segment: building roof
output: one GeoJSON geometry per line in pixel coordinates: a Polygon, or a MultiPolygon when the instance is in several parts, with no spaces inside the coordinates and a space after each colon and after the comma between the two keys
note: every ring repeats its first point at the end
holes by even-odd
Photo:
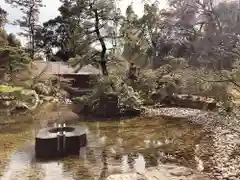
{"type": "Polygon", "coordinates": [[[82,67],[77,73],[78,74],[85,74],[100,75],[101,73],[101,71],[90,64],[87,65],[82,67]]]}
{"type": "Polygon", "coordinates": [[[48,75],[65,74],[82,74],[91,75],[89,74],[97,75],[101,74],[101,71],[90,64],[87,65],[82,67],[78,72],[75,72],[75,69],[71,67],[71,66],[66,63],[58,61],[59,62],[45,61],[40,61],[40,60],[34,62],[35,66],[36,73],[38,74],[44,71],[44,74],[48,75]]]}
{"type": "Polygon", "coordinates": [[[40,72],[44,70],[45,68],[45,72],[43,73],[50,74],[66,74],[73,73],[74,71],[74,69],[68,65],[62,62],[53,62],[47,61],[49,62],[43,61],[35,61],[36,67],[40,72]]]}

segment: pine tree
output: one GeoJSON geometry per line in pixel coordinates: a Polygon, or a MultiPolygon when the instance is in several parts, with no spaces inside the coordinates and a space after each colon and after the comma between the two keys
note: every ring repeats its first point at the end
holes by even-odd
{"type": "Polygon", "coordinates": [[[18,34],[28,38],[29,40],[29,45],[30,43],[29,51],[31,59],[34,59],[35,51],[35,31],[38,26],[38,23],[37,25],[39,18],[40,8],[43,7],[42,0],[5,0],[6,2],[10,4],[14,7],[18,8],[22,11],[23,15],[21,18],[15,21],[15,24],[20,26],[24,31],[18,34]]]}
{"type": "Polygon", "coordinates": [[[0,7],[0,28],[3,27],[6,21],[7,12],[5,10],[0,7]]]}

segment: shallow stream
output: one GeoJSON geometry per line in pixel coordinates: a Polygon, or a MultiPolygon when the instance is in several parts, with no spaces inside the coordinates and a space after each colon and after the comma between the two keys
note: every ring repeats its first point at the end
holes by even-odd
{"type": "Polygon", "coordinates": [[[182,165],[203,171],[208,171],[209,156],[211,156],[211,151],[207,148],[211,147],[212,142],[210,133],[203,131],[201,125],[192,124],[184,119],[164,119],[156,117],[154,118],[138,118],[120,121],[88,122],[84,122],[80,120],[71,123],[75,125],[84,125],[88,127],[88,146],[81,149],[79,156],[75,157],[69,157],[64,159],[45,162],[39,161],[35,159],[34,150],[34,138],[38,124],[26,121],[20,124],[11,125],[11,127],[5,127],[0,132],[0,156],[4,157],[9,156],[9,160],[5,162],[0,162],[0,179],[5,180],[70,180],[78,179],[89,180],[97,180],[104,179],[111,174],[131,172],[143,172],[145,168],[156,166],[160,164],[170,163],[182,165]]]}

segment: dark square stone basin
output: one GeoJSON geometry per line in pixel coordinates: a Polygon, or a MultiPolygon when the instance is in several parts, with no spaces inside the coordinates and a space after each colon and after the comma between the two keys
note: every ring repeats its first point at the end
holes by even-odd
{"type": "Polygon", "coordinates": [[[59,127],[55,128],[53,127],[40,129],[35,139],[35,149],[36,157],[39,158],[49,158],[47,159],[66,156],[71,155],[78,155],[79,153],[80,148],[86,146],[87,144],[87,128],[82,126],[68,126],[66,127],[59,128],[59,127]],[[64,130],[64,134],[58,132],[63,132],[64,130]]]}

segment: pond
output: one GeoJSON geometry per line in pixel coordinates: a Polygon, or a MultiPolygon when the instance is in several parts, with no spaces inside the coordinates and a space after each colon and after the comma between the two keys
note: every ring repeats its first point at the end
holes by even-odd
{"type": "Polygon", "coordinates": [[[0,151],[0,156],[10,156],[9,160],[5,163],[0,164],[2,167],[0,175],[2,180],[23,180],[27,179],[36,180],[50,180],[54,179],[63,180],[67,180],[82,179],[87,180],[104,179],[111,174],[131,172],[143,172],[145,168],[156,166],[160,164],[171,163],[185,166],[204,171],[208,171],[208,165],[204,162],[209,162],[210,151],[206,150],[206,147],[211,147],[211,139],[209,133],[203,131],[201,125],[192,124],[183,119],[165,119],[157,117],[151,118],[142,118],[144,117],[118,121],[90,122],[76,121],[71,123],[77,125],[84,125],[88,127],[88,146],[81,149],[79,156],[70,157],[59,160],[53,160],[47,162],[36,160],[34,154],[34,138],[38,124],[30,122],[24,122],[19,126],[18,124],[10,126],[12,129],[6,132],[1,131],[0,136],[0,144],[4,144],[0,151]]]}

